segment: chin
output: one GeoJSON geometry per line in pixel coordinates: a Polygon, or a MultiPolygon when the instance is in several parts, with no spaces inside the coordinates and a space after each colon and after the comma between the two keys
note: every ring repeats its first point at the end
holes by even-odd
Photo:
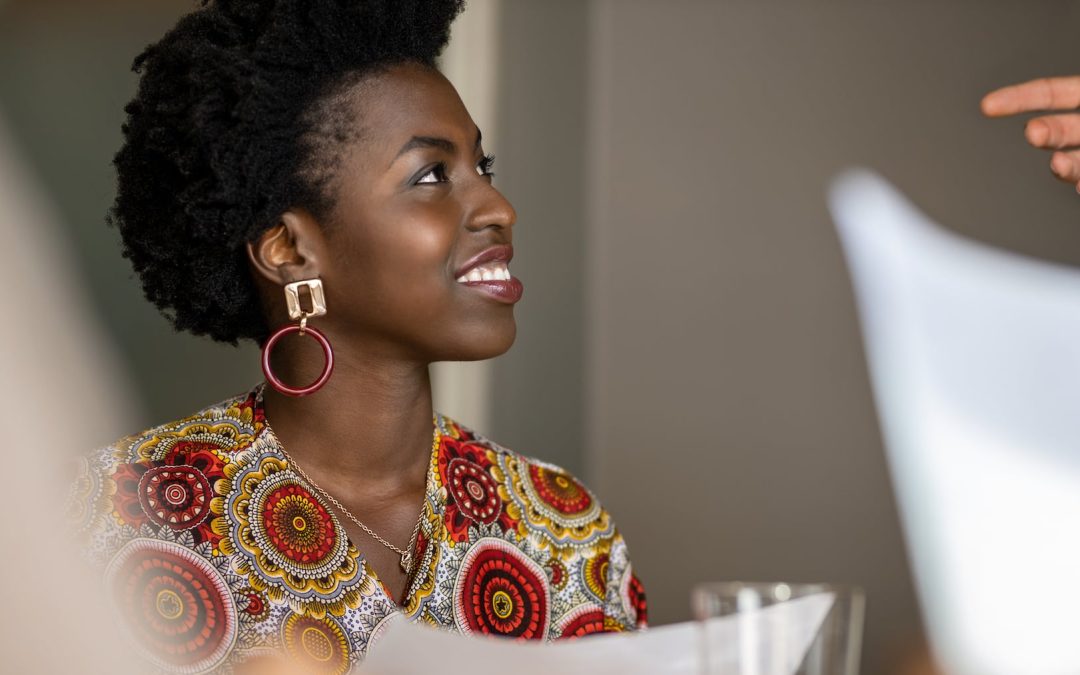
{"type": "Polygon", "coordinates": [[[476,330],[470,331],[450,349],[437,360],[442,361],[476,361],[494,358],[507,352],[513,344],[516,337],[516,325],[512,320],[508,326],[485,326],[483,330],[476,330]]]}

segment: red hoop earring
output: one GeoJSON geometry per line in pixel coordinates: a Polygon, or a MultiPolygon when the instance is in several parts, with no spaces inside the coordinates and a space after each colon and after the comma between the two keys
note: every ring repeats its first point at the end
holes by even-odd
{"type": "Polygon", "coordinates": [[[334,362],[333,351],[329,341],[321,331],[307,325],[308,317],[326,315],[325,297],[320,279],[311,279],[287,284],[284,289],[290,318],[299,319],[298,325],[285,325],[272,334],[263,346],[261,361],[263,372],[268,382],[274,389],[283,394],[296,397],[309,395],[321,389],[331,376],[334,362]],[[325,363],[322,371],[314,382],[304,387],[298,388],[290,387],[273,373],[270,363],[270,356],[273,348],[280,339],[295,331],[301,336],[309,334],[318,342],[324,353],[325,363]],[[299,291],[300,287],[307,287],[310,293],[312,308],[310,312],[302,310],[300,302],[299,291]]]}
{"type": "Polygon", "coordinates": [[[319,390],[329,379],[332,373],[334,360],[332,348],[328,340],[322,332],[312,327],[302,327],[298,325],[285,325],[272,335],[265,344],[262,351],[262,370],[268,382],[274,389],[283,394],[296,397],[309,395],[319,390]],[[323,350],[325,359],[323,370],[317,379],[311,384],[305,387],[299,388],[290,387],[278,378],[271,370],[270,359],[271,350],[280,339],[293,332],[297,332],[302,335],[309,334],[319,343],[323,350]]]}

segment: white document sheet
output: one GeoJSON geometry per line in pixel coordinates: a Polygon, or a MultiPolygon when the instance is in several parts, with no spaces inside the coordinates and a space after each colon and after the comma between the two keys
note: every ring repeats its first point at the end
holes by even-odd
{"type": "Polygon", "coordinates": [[[916,579],[933,644],[948,672],[960,675],[1062,675],[1080,673],[1080,321],[1080,271],[993,248],[958,236],[932,222],[883,179],[865,170],[842,175],[832,186],[830,204],[852,273],[884,436],[916,579]]]}
{"type": "Polygon", "coordinates": [[[833,594],[820,593],[733,616],[711,619],[707,623],[689,622],[648,629],[638,633],[598,635],[575,640],[541,644],[494,638],[466,637],[409,622],[402,617],[388,624],[384,633],[373,644],[360,672],[376,675],[401,675],[436,672],[465,673],[472,675],[548,675],[555,673],[616,673],[631,675],[794,675],[835,601],[833,594]],[[710,670],[704,670],[706,650],[710,670]]]}

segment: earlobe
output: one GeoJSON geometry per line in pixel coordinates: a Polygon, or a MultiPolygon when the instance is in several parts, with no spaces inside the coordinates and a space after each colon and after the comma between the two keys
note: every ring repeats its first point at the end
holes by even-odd
{"type": "Polygon", "coordinates": [[[246,243],[247,256],[257,273],[276,285],[282,286],[298,279],[319,277],[315,239],[321,235],[318,225],[310,214],[302,211],[290,210],[282,214],[278,223],[264,232],[255,241],[246,243]]]}

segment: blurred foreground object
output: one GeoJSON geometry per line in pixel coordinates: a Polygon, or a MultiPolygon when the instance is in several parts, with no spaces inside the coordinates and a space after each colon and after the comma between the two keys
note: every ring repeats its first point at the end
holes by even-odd
{"type": "Polygon", "coordinates": [[[1080,271],[1009,254],[956,236],[930,222],[880,177],[863,170],[842,175],[831,188],[830,203],[853,277],[876,400],[910,554],[932,644],[947,673],[1044,675],[1080,672],[1080,643],[1076,639],[1080,592],[1080,451],[1080,271]]]}
{"type": "MultiPolygon", "coordinates": [[[[822,672],[799,669],[825,620],[837,603],[837,595],[818,586],[813,593],[735,616],[706,617],[704,622],[685,622],[631,633],[603,634],[548,644],[455,634],[397,617],[386,624],[381,634],[372,641],[377,644],[359,670],[380,675],[406,675],[434,672],[467,672],[471,675],[504,675],[508,663],[513,665],[515,675],[546,675],[550,673],[619,673],[623,675],[788,675],[822,672]],[[704,669],[702,638],[708,641],[709,670],[704,669]],[[750,651],[756,658],[742,659],[750,651]]],[[[830,675],[844,675],[843,671],[826,671],[830,675]]]]}
{"type": "Polygon", "coordinates": [[[0,366],[5,386],[0,405],[0,422],[5,430],[5,498],[11,513],[0,523],[4,552],[0,568],[0,593],[4,600],[0,631],[0,673],[124,673],[123,649],[113,641],[111,608],[99,594],[100,584],[87,573],[62,524],[62,508],[74,473],[61,470],[75,457],[108,439],[132,422],[125,386],[108,346],[85,307],[76,271],[58,234],[52,208],[21,167],[3,122],[0,118],[0,228],[8,249],[0,275],[4,291],[0,296],[0,312],[8,319],[0,337],[0,366]]]}

